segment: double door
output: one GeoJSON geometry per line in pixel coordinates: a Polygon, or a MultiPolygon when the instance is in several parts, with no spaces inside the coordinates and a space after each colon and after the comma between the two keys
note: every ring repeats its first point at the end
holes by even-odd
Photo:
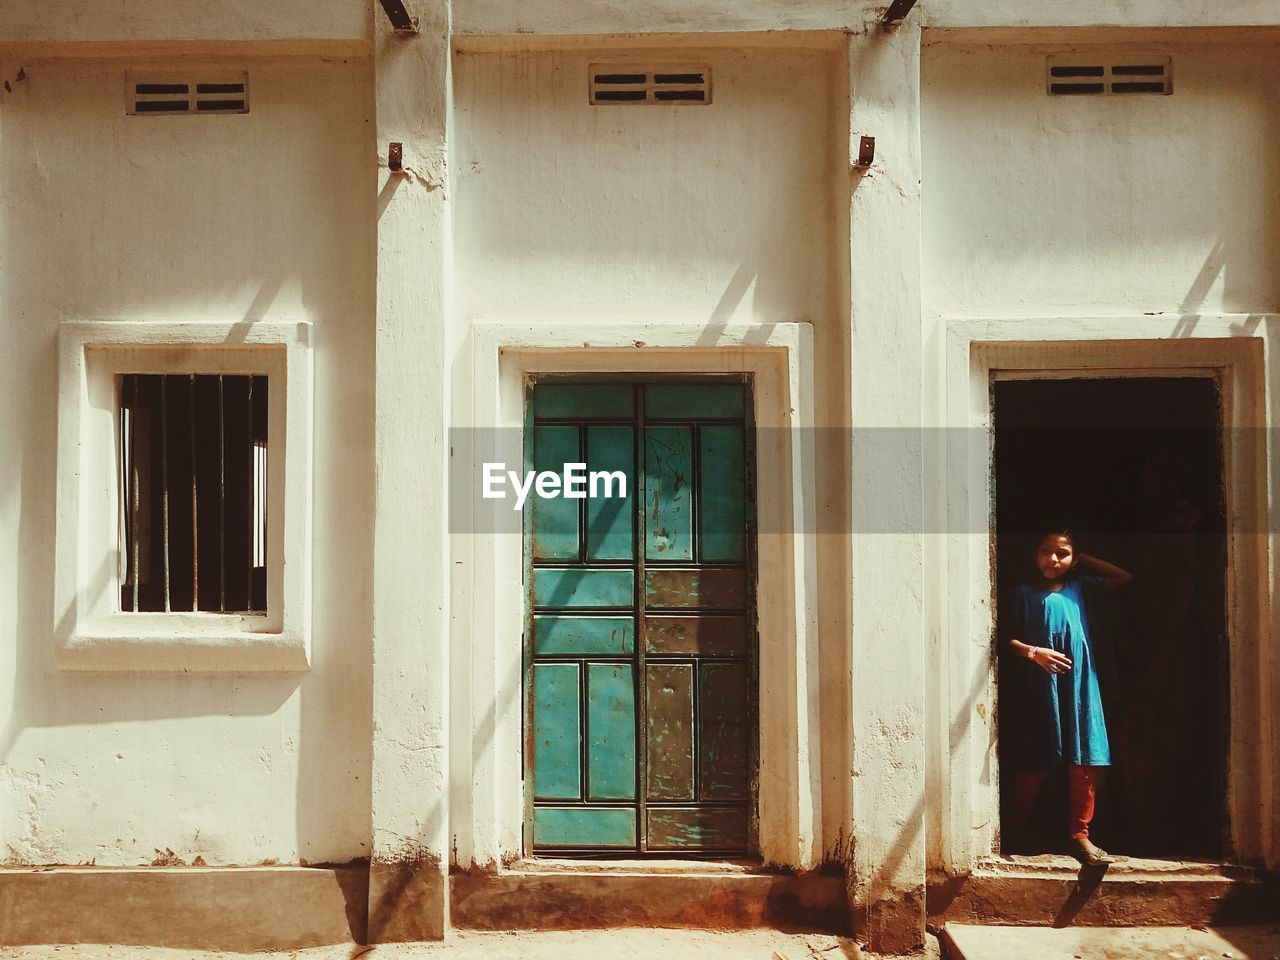
{"type": "Polygon", "coordinates": [[[755,672],[753,454],[749,384],[721,379],[702,382],[540,381],[530,391],[526,428],[525,469],[565,475],[565,464],[586,464],[585,498],[531,495],[525,506],[526,604],[524,687],[526,846],[541,854],[595,853],[740,856],[751,850],[757,733],[755,672]]]}

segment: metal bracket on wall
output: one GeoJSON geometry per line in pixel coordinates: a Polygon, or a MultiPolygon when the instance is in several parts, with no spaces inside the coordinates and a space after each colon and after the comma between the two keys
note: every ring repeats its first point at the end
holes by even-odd
{"type": "Polygon", "coordinates": [[[380,0],[381,6],[388,17],[396,33],[404,35],[416,35],[418,31],[418,18],[411,16],[403,0],[380,0]]]}
{"type": "Polygon", "coordinates": [[[854,165],[855,169],[864,170],[870,167],[874,161],[875,149],[875,138],[870,136],[860,136],[858,154],[854,165]]]}
{"type": "Polygon", "coordinates": [[[388,148],[388,168],[390,172],[397,173],[403,172],[403,148],[401,142],[390,142],[388,148]]]}
{"type": "Polygon", "coordinates": [[[892,0],[881,21],[882,29],[891,30],[902,24],[918,0],[892,0]]]}

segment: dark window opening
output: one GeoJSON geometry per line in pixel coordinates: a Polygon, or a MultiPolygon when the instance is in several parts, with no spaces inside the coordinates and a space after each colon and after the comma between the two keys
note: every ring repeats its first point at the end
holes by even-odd
{"type": "Polygon", "coordinates": [[[266,376],[183,374],[128,374],[119,378],[119,422],[121,586],[120,609],[126,612],[266,612],[268,381],[266,376]]]}
{"type": "Polygon", "coordinates": [[[1112,853],[1158,857],[1222,857],[1224,850],[1224,811],[1228,705],[1225,585],[1226,558],[1219,395],[1212,379],[1187,377],[1004,381],[994,385],[997,572],[1000,606],[998,675],[1003,853],[1068,853],[1065,772],[1052,770],[1029,819],[1013,815],[1016,772],[1028,766],[1020,740],[1028,688],[1019,670],[1035,669],[1006,650],[1012,594],[1028,576],[1038,535],[1060,524],[1072,527],[1076,548],[1116,564],[1135,574],[1129,585],[1096,596],[1085,608],[1112,758],[1102,781],[1090,838],[1112,853]]]}
{"type": "Polygon", "coordinates": [[[1059,65],[1050,67],[1050,75],[1054,77],[1103,77],[1105,72],[1103,67],[1099,65],[1082,66],[1078,65],[1059,65]]]}
{"type": "Polygon", "coordinates": [[[655,99],[659,101],[685,101],[700,102],[705,99],[705,92],[701,90],[659,90],[654,92],[655,99]]]}
{"type": "Polygon", "coordinates": [[[245,100],[227,99],[229,100],[197,100],[196,105],[198,111],[204,111],[245,112],[245,100]]]}
{"type": "Polygon", "coordinates": [[[188,93],[188,85],[184,83],[137,83],[135,89],[137,94],[141,95],[148,94],[182,94],[184,95],[188,93]]]}
{"type": "Polygon", "coordinates": [[[1136,75],[1143,76],[1163,76],[1165,72],[1165,64],[1135,64],[1133,65],[1114,65],[1111,70],[1113,76],[1125,75],[1130,76],[1136,75]]]}
{"type": "Polygon", "coordinates": [[[1164,93],[1166,88],[1162,81],[1148,82],[1132,81],[1134,82],[1113,82],[1111,88],[1113,93],[1121,94],[1128,93],[1164,93]]]}
{"type": "Polygon", "coordinates": [[[654,80],[655,84],[701,84],[705,82],[704,74],[700,73],[658,73],[654,74],[654,80]]]}
{"type": "Polygon", "coordinates": [[[184,112],[188,110],[189,105],[186,100],[153,100],[149,101],[136,101],[134,111],[140,113],[153,112],[184,112]]]}

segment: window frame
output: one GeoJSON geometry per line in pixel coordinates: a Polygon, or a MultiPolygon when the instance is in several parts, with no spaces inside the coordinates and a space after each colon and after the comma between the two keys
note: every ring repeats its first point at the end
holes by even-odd
{"type": "Polygon", "coordinates": [[[71,321],[60,324],[55,591],[56,662],[62,669],[191,671],[276,671],[308,669],[310,656],[312,377],[311,324],[304,322],[179,322],[71,321]],[[268,457],[267,614],[133,611],[120,610],[119,519],[120,376],[126,374],[249,374],[269,377],[268,432],[277,454],[268,457]]]}

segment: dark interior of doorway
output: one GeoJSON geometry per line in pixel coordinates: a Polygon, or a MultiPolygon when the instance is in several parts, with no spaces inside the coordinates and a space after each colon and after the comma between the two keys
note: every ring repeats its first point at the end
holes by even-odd
{"type": "MultiPolygon", "coordinates": [[[[1098,844],[1115,853],[1149,857],[1218,858],[1223,854],[1223,809],[1227,706],[1225,618],[1225,559],[1220,400],[1216,382],[1202,377],[1001,380],[994,384],[997,580],[1002,601],[1031,570],[1030,559],[1039,533],[1060,524],[1072,528],[1080,550],[1114,562],[1135,574],[1132,584],[1107,594],[1089,615],[1113,760],[1102,786],[1092,835],[1098,844]]],[[[1004,852],[1065,852],[1065,778],[1050,777],[1026,833],[1010,822],[1011,738],[1000,735],[1004,852]],[[1013,836],[1021,849],[1009,849],[1013,836]]],[[[1015,729],[1016,697],[1000,697],[999,730],[1015,729]]],[[[1011,691],[1010,670],[1026,668],[1001,650],[998,685],[1011,691]]]]}

